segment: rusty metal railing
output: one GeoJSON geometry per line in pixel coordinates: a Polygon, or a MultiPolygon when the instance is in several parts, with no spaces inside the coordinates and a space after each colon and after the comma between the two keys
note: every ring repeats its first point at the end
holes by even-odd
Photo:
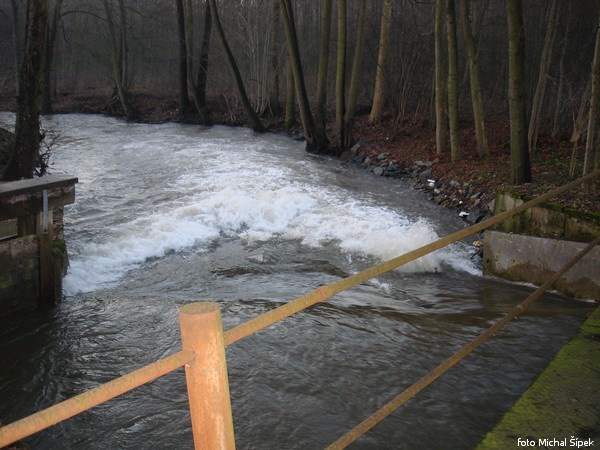
{"type": "MultiPolygon", "coordinates": [[[[235,448],[225,354],[225,347],[308,307],[328,299],[336,294],[474,234],[552,198],[599,175],[600,170],[551,191],[510,210],[390,260],[318,289],[224,332],[221,325],[220,310],[218,304],[212,302],[194,303],[182,307],[179,312],[183,350],[177,353],[27,417],[0,428],[0,448],[6,446],[49,427],[164,375],[185,366],[194,444],[196,449],[235,448]]],[[[452,357],[406,391],[387,404],[383,408],[333,444],[331,448],[344,448],[406,401],[440,376],[445,371],[459,361],[452,357]]],[[[475,340],[456,353],[462,357],[482,343],[477,340],[484,336],[489,337],[536,299],[560,276],[559,272],[527,299],[497,323],[484,332],[475,340]]],[[[579,258],[598,243],[599,238],[585,248],[579,258]]]]}

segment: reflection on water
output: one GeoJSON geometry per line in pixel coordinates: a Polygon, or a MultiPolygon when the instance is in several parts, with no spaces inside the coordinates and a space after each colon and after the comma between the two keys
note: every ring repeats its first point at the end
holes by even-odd
{"type": "MultiPolygon", "coordinates": [[[[368,177],[327,160],[306,155],[300,145],[280,136],[259,136],[247,131],[216,127],[208,130],[190,126],[127,124],[99,116],[55,116],[46,125],[61,128],[64,141],[56,152],[55,172],[78,175],[77,202],[66,211],[66,229],[72,263],[64,302],[55,308],[0,322],[0,420],[7,423],[180,350],[177,309],[188,302],[209,299],[221,303],[224,327],[229,328],[314,289],[462,227],[455,215],[425,201],[418,193],[395,182],[368,177]]],[[[403,271],[396,271],[361,285],[241,341],[226,349],[237,446],[250,449],[302,449],[323,448],[433,368],[528,295],[532,288],[482,277],[465,244],[435,254],[403,271]]],[[[378,449],[473,448],[574,333],[592,306],[548,293],[515,322],[357,442],[353,448],[378,449]]],[[[183,370],[178,371],[28,439],[31,448],[193,448],[183,370]]]]}

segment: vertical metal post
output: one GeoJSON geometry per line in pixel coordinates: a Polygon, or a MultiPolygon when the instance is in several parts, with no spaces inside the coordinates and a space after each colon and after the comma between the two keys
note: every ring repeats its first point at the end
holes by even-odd
{"type": "Polygon", "coordinates": [[[191,362],[185,366],[186,376],[191,418],[195,449],[235,449],[235,444],[233,426],[222,325],[219,305],[214,302],[200,302],[186,305],[179,310],[180,325],[183,349],[193,352],[194,356],[191,362]]]}
{"type": "Polygon", "coordinates": [[[43,201],[42,211],[43,217],[43,231],[44,233],[48,232],[49,222],[48,196],[48,191],[49,190],[45,189],[42,191],[43,201]]]}

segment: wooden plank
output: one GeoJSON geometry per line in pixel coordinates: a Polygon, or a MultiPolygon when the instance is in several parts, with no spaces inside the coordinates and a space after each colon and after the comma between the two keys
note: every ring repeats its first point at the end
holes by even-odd
{"type": "Polygon", "coordinates": [[[47,176],[3,183],[0,184],[0,199],[11,197],[15,195],[31,193],[48,189],[71,186],[78,182],[78,177],[55,175],[47,175],[47,176]]]}
{"type": "MultiPolygon", "coordinates": [[[[16,194],[9,197],[0,198],[0,220],[29,216],[37,214],[43,207],[43,195],[42,191],[32,192],[16,194]]],[[[48,205],[49,211],[68,204],[74,203],[75,199],[75,185],[70,185],[50,188],[48,191],[48,205]]]]}

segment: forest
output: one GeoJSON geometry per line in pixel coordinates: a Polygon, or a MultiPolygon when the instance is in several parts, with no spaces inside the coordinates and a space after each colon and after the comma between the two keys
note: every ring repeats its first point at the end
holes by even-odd
{"type": "Polygon", "coordinates": [[[142,119],[144,101],[152,99],[173,112],[173,120],[210,124],[218,113],[224,123],[245,124],[260,132],[277,124],[284,128],[302,127],[308,152],[339,154],[357,142],[353,127],[358,117],[372,126],[383,122],[395,129],[417,125],[435,136],[435,153],[456,163],[465,157],[460,129],[473,129],[478,158],[490,158],[491,141],[485,124],[501,121],[510,126],[511,182],[518,185],[532,180],[530,156],[536,152],[540,135],[568,141],[572,148],[570,177],[592,172],[599,165],[598,108],[600,62],[599,1],[521,0],[152,0],[13,0],[3,3],[0,12],[0,101],[2,108],[17,110],[16,145],[3,178],[14,179],[31,176],[32,156],[39,152],[39,134],[25,131],[39,128],[38,114],[50,114],[64,98],[101,99],[104,111],[131,120],[142,119]]]}

